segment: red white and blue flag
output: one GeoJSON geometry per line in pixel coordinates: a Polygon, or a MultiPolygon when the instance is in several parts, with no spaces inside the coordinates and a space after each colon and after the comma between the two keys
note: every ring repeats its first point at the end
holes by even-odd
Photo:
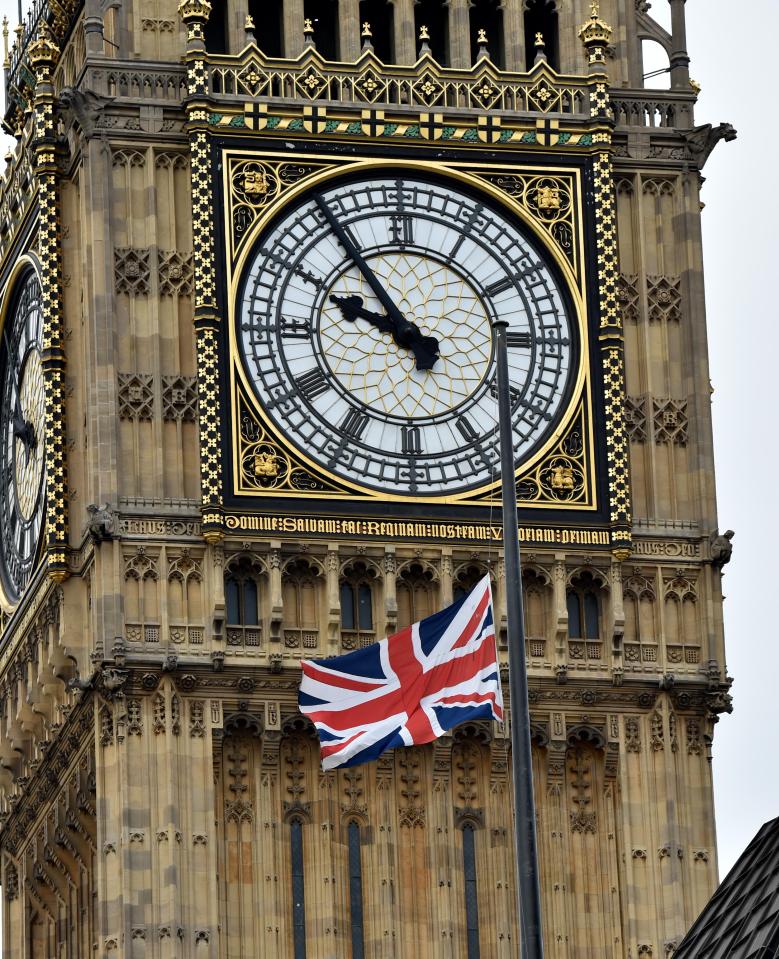
{"type": "Polygon", "coordinates": [[[299,696],[300,711],[314,723],[319,734],[323,770],[373,761],[387,749],[429,743],[461,723],[477,719],[503,720],[503,706],[489,576],[485,576],[468,595],[444,610],[366,648],[337,657],[301,662],[303,673],[299,696]]]}

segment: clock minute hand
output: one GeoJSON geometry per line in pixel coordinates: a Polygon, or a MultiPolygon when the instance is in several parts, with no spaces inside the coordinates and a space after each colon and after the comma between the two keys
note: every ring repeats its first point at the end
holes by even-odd
{"type": "Polygon", "coordinates": [[[414,353],[418,370],[432,369],[439,355],[439,341],[434,337],[424,336],[417,325],[406,319],[398,308],[349,236],[326,203],[321,194],[316,193],[312,196],[318,207],[346,252],[355,264],[387,313],[388,318],[393,322],[395,328],[390,331],[396,344],[405,348],[414,353]]]}

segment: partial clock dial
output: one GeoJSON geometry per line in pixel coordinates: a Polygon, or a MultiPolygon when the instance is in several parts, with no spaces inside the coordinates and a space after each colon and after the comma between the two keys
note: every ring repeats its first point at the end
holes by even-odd
{"type": "Polygon", "coordinates": [[[0,573],[6,597],[13,603],[20,597],[28,581],[38,555],[43,525],[45,489],[45,400],[43,371],[41,359],[42,321],[39,280],[31,271],[24,280],[7,315],[0,343],[0,383],[2,387],[2,406],[0,412],[0,573]]]}
{"type": "Polygon", "coordinates": [[[237,336],[247,376],[266,415],[279,435],[326,472],[362,487],[391,494],[438,497],[458,494],[495,482],[499,473],[495,367],[492,323],[498,316],[507,321],[515,462],[525,462],[558,425],[566,409],[579,359],[577,327],[561,279],[517,219],[495,202],[463,188],[458,182],[405,173],[330,183],[279,216],[258,242],[246,271],[239,304],[237,336]]]}

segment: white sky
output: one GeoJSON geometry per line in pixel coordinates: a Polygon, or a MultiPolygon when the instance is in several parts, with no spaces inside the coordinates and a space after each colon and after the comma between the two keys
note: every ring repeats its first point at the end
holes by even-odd
{"type": "MultiPolygon", "coordinates": [[[[779,595],[779,584],[768,571],[779,554],[779,525],[775,494],[779,481],[779,459],[775,448],[776,419],[771,417],[770,389],[779,381],[779,317],[777,294],[766,289],[773,280],[779,282],[779,247],[775,232],[779,223],[779,193],[770,173],[779,153],[779,137],[772,107],[762,105],[764,95],[773,103],[772,66],[779,29],[779,4],[774,0],[687,0],[688,46],[692,61],[690,74],[704,86],[697,110],[697,123],[728,121],[740,131],[736,143],[720,144],[706,165],[703,218],[711,365],[720,529],[735,528],[734,557],[724,579],[728,671],[734,678],[735,714],[722,717],[715,734],[714,769],[721,876],[727,872],[762,823],[779,815],[779,763],[773,756],[774,697],[777,693],[771,651],[779,618],[761,598],[779,595]]],[[[13,27],[17,19],[15,0],[0,0],[0,17],[7,15],[13,27]]],[[[654,0],[652,14],[668,25],[666,0],[654,0]]]]}

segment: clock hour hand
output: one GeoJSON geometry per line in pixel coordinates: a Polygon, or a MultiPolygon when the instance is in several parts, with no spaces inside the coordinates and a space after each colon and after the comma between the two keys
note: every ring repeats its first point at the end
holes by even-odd
{"type": "Polygon", "coordinates": [[[387,320],[391,321],[393,327],[386,331],[391,333],[396,344],[414,353],[417,370],[428,370],[433,368],[439,356],[439,342],[436,337],[425,336],[416,324],[405,318],[373,271],[337,219],[320,194],[315,193],[314,200],[342,246],[357,267],[387,313],[387,320]]]}
{"type": "Polygon", "coordinates": [[[370,311],[364,308],[362,298],[356,295],[342,297],[335,295],[331,295],[330,300],[339,307],[344,319],[351,322],[355,322],[359,319],[364,319],[380,331],[394,335],[395,331],[395,323],[387,316],[370,311]]]}

